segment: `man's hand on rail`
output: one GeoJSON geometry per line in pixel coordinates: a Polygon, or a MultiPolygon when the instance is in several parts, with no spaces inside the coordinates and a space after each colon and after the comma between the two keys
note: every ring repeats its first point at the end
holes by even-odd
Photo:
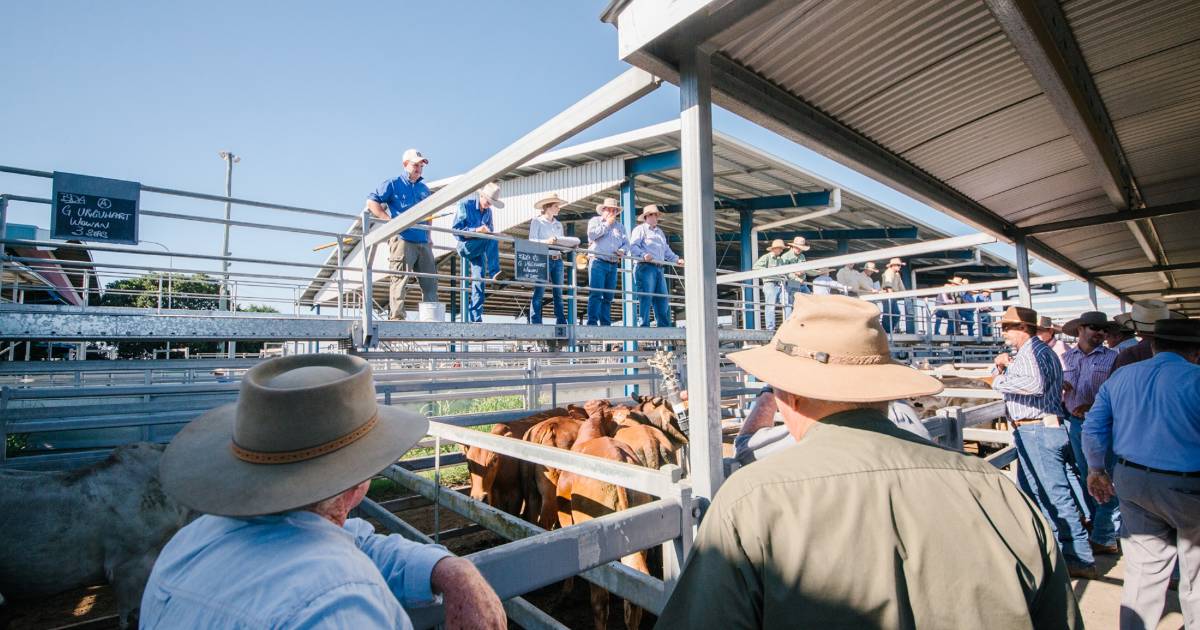
{"type": "Polygon", "coordinates": [[[457,629],[507,629],[507,619],[502,605],[494,591],[470,561],[456,557],[448,557],[439,561],[434,567],[431,577],[433,592],[442,594],[445,614],[445,627],[457,629]]]}

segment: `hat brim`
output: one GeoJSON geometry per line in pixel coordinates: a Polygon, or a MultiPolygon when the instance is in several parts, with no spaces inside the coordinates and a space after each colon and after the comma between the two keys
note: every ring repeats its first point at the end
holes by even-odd
{"type": "Polygon", "coordinates": [[[1153,334],[1153,338],[1157,339],[1182,342],[1187,343],[1200,344],[1200,336],[1177,335],[1171,334],[1153,334]]]}
{"type": "Polygon", "coordinates": [[[366,435],[341,449],[309,460],[287,464],[252,464],[235,457],[231,447],[237,403],[231,403],[212,410],[185,426],[168,445],[160,463],[160,478],[165,491],[181,503],[199,512],[224,516],[252,516],[276,513],[302,507],[336,495],[370,478],[396,461],[428,432],[428,421],[422,416],[385,406],[378,407],[378,424],[366,435]]]}
{"type": "Polygon", "coordinates": [[[504,202],[490,197],[486,197],[489,201],[492,207],[498,209],[503,209],[505,206],[504,202]]]}
{"type": "Polygon", "coordinates": [[[824,364],[812,359],[795,357],[776,351],[773,341],[767,345],[729,354],[728,358],[744,371],[780,390],[804,397],[822,400],[849,402],[880,402],[936,394],[943,390],[943,384],[937,379],[900,364],[859,365],[824,364]]]}
{"type": "Polygon", "coordinates": [[[657,216],[661,214],[660,212],[653,212],[649,213],[644,213],[639,216],[639,221],[643,221],[643,223],[647,216],[657,216]]]}
{"type": "Polygon", "coordinates": [[[1061,329],[1063,333],[1071,337],[1077,337],[1079,327],[1081,324],[1081,320],[1077,318],[1064,323],[1061,329]]]}
{"type": "Polygon", "coordinates": [[[802,251],[807,251],[811,250],[811,246],[795,244],[796,243],[789,243],[788,246],[789,247],[800,249],[802,251]]]}
{"type": "Polygon", "coordinates": [[[557,204],[561,207],[567,205],[567,201],[562,199],[554,198],[548,198],[537,201],[534,205],[535,208],[540,211],[544,211],[546,206],[557,204]]]}

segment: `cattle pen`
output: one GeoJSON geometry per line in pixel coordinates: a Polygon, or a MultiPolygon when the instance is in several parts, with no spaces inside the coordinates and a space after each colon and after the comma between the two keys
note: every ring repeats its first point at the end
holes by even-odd
{"type": "MultiPolygon", "coordinates": [[[[210,236],[226,229],[286,241],[298,252],[329,251],[324,261],[263,259],[252,252],[175,251],[150,241],[104,242],[53,236],[11,217],[56,208],[54,172],[0,165],[5,184],[47,185],[46,195],[0,194],[0,383],[0,468],[37,471],[81,469],[103,460],[115,446],[139,441],[167,443],[186,421],[236,398],[242,373],[270,357],[315,352],[351,353],[372,363],[380,403],[419,411],[431,420],[423,452],[398,461],[381,474],[407,494],[394,502],[363,501],[358,513],[407,538],[426,542],[466,531],[418,529],[393,513],[408,500],[427,502],[506,542],[467,555],[498,593],[512,622],[527,628],[561,628],[565,625],[521,596],[575,575],[657,615],[671,593],[707,504],[735,466],[727,444],[761,384],[729,363],[727,353],[769,341],[761,282],[793,273],[903,258],[905,291],[860,297],[897,310],[889,337],[895,359],[953,382],[923,423],[939,446],[976,453],[1010,474],[1016,458],[1003,404],[991,390],[959,385],[980,376],[1004,343],[987,320],[1011,304],[1033,307],[1059,321],[1085,310],[1125,311],[1132,300],[1163,297],[1185,316],[1200,311],[1200,274],[1195,219],[1200,203],[1196,137],[1177,138],[1180,128],[1200,128],[1180,84],[1196,84],[1195,43],[1164,24],[1196,24],[1194,3],[1163,1],[1154,25],[1130,18],[1135,6],[1101,13],[1098,2],[907,3],[914,13],[986,25],[966,34],[882,23],[871,6],[831,18],[868,40],[924,41],[939,51],[932,63],[915,47],[892,60],[908,67],[906,92],[927,94],[929,102],[908,102],[879,80],[878,58],[847,55],[831,61],[863,94],[829,94],[799,78],[792,60],[818,56],[803,3],[763,0],[680,2],[664,10],[656,0],[615,0],[606,11],[630,69],[461,175],[432,183],[433,195],[389,222],[363,211],[312,208],[140,184],[140,219],[210,236]],[[618,196],[628,228],[646,202],[667,207],[663,224],[686,253],[687,264],[668,268],[670,306],[682,326],[638,327],[632,262],[622,259],[613,326],[585,326],[579,316],[589,295],[585,248],[549,246],[565,263],[566,323],[525,324],[532,280],[489,280],[489,320],[473,324],[464,318],[470,274],[453,250],[455,231],[442,212],[492,180],[511,187],[514,210],[488,238],[500,243],[505,272],[517,277],[517,247],[528,235],[526,210],[544,193],[562,192],[569,234],[605,196],[618,196]],[[686,457],[657,469],[606,460],[475,430],[590,400],[628,401],[632,395],[663,395],[663,377],[649,359],[668,350],[689,394],[686,457]],[[550,531],[439,483],[443,469],[464,464],[465,455],[445,445],[477,448],[627,488],[651,497],[644,505],[550,531]],[[713,103],[850,165],[973,227],[968,234],[947,234],[857,190],[814,174],[711,128],[713,103]],[[570,147],[563,143],[666,83],[680,86],[679,119],[570,147]],[[387,320],[387,286],[394,276],[435,276],[449,321],[387,320]],[[438,255],[437,274],[390,271],[386,260],[388,239],[411,227],[429,232],[438,255]],[[763,239],[798,237],[814,243],[808,260],[786,267],[753,269],[763,239]],[[662,549],[662,577],[632,570],[620,558],[650,548],[662,549]],[[253,220],[209,217],[190,209],[213,203],[257,210],[253,220]],[[983,291],[996,295],[985,304],[936,304],[933,297],[983,291]],[[974,117],[938,121],[931,103],[951,109],[971,96],[974,117]],[[994,90],[963,77],[987,76],[1001,65],[1012,90],[994,90]],[[954,44],[967,36],[982,47],[1004,42],[1003,51],[984,54],[954,44]],[[1159,99],[1137,108],[1123,95],[1141,91],[1159,99]],[[867,117],[847,103],[869,100],[877,115],[867,117]],[[1031,255],[1060,273],[1031,273],[1031,255]],[[1118,71],[1125,63],[1160,70],[1135,74],[1118,71]],[[964,330],[957,312],[968,310],[978,325],[964,330]],[[1087,285],[1082,296],[1059,290],[1072,282],[1087,285]],[[1089,59],[1087,64],[1048,63],[1048,58],[1089,59]],[[938,71],[937,63],[957,64],[958,73],[938,71]],[[947,286],[950,277],[971,278],[970,284],[947,286]],[[1094,60],[1106,44],[1109,66],[1094,60]],[[114,358],[136,346],[140,358],[114,358]],[[1157,33],[1162,45],[1137,45],[1157,33]]],[[[436,626],[443,614],[437,606],[409,611],[416,628],[436,626]]]]}

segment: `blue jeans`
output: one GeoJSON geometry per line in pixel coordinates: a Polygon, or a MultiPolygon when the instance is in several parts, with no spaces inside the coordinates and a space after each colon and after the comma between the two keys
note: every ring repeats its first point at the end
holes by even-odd
{"type": "Polygon", "coordinates": [[[784,321],[790,318],[797,295],[802,294],[809,294],[810,290],[808,286],[802,282],[790,280],[785,283],[786,299],[784,303],[784,321]]]}
{"type": "Polygon", "coordinates": [[[638,295],[639,315],[639,327],[651,327],[651,309],[659,327],[672,327],[672,313],[666,296],[668,289],[667,284],[662,266],[651,263],[638,263],[635,269],[635,291],[639,293],[654,293],[654,296],[644,295],[638,295]]]}
{"type": "MultiPolygon", "coordinates": [[[[1085,500],[1092,515],[1092,525],[1091,540],[1097,544],[1107,546],[1116,544],[1119,537],[1121,518],[1118,497],[1114,495],[1109,501],[1103,504],[1097,504],[1090,494],[1085,492],[1085,500]]],[[[1082,448],[1081,438],[1083,419],[1072,416],[1069,420],[1068,433],[1077,468],[1081,479],[1086,480],[1089,470],[1082,448]]],[[[1110,448],[1106,456],[1105,466],[1111,479],[1117,458],[1110,448]]]]}
{"type": "Polygon", "coordinates": [[[587,325],[593,325],[612,326],[611,308],[617,283],[618,265],[614,262],[610,262],[599,259],[593,259],[589,268],[589,290],[587,312],[587,325]]]}
{"type": "Polygon", "coordinates": [[[499,242],[488,239],[482,253],[473,257],[465,258],[469,277],[476,279],[471,282],[466,322],[482,322],[483,309],[486,296],[485,284],[481,279],[485,277],[490,278],[499,273],[499,242]]]}
{"type": "Polygon", "coordinates": [[[788,296],[779,283],[775,282],[764,282],[762,287],[764,306],[765,329],[774,330],[776,323],[776,305],[782,303],[785,309],[785,320],[789,314],[790,309],[788,296]]]}
{"type": "Polygon", "coordinates": [[[1068,456],[1070,446],[1067,431],[1062,427],[1047,427],[1039,423],[1019,425],[1014,433],[1014,444],[1018,457],[1018,479],[1020,487],[1036,503],[1046,519],[1068,562],[1079,565],[1093,565],[1094,560],[1087,533],[1080,519],[1080,514],[1072,496],[1068,475],[1071,471],[1068,456]]]}
{"type": "Polygon", "coordinates": [[[974,325],[975,327],[974,311],[966,310],[961,313],[963,322],[965,325],[967,337],[968,336],[974,337],[974,325]]]}
{"type": "Polygon", "coordinates": [[[951,334],[952,331],[956,335],[958,331],[957,323],[952,311],[939,310],[935,312],[935,320],[933,334],[951,334]],[[940,332],[942,328],[942,321],[946,322],[946,333],[940,332]]]}
{"type": "Polygon", "coordinates": [[[885,332],[890,333],[894,332],[899,327],[900,319],[900,308],[897,300],[894,299],[882,300],[882,324],[885,332]]]}
{"type": "MultiPolygon", "coordinates": [[[[533,292],[529,320],[531,324],[543,324],[542,308],[545,286],[538,285],[533,292]]],[[[562,288],[554,287],[552,293],[556,324],[563,325],[567,323],[565,313],[562,288]]],[[[561,285],[563,277],[563,263],[561,259],[551,257],[548,264],[549,278],[549,283],[555,285],[561,285]]]]}

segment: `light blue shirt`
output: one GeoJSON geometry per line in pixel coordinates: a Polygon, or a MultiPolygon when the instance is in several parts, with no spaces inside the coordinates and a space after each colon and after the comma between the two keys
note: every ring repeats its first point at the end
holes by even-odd
{"type": "Polygon", "coordinates": [[[450,554],[444,547],[413,542],[396,535],[377,535],[366,521],[349,518],[341,528],[313,512],[297,511],[245,519],[203,515],[176,533],[160,553],[143,594],[140,617],[143,628],[412,628],[403,607],[434,604],[430,580],[434,564],[450,554]]]}
{"type": "Polygon", "coordinates": [[[1148,360],[1125,366],[1116,372],[1101,386],[1091,410],[1087,414],[1082,428],[1084,452],[1090,468],[1103,471],[1106,451],[1111,447],[1117,456],[1148,467],[1181,472],[1200,472],[1200,366],[1189,363],[1180,355],[1170,352],[1160,352],[1148,360]]]}
{"type": "Polygon", "coordinates": [[[643,223],[635,227],[629,240],[631,255],[635,257],[639,263],[644,262],[644,257],[647,253],[653,257],[650,262],[657,263],[668,262],[675,263],[679,257],[671,250],[666,236],[661,228],[643,223]]]}
{"type": "Polygon", "coordinates": [[[531,220],[529,228],[528,240],[535,242],[548,243],[552,237],[561,241],[564,236],[563,224],[555,218],[549,218],[543,215],[538,215],[531,220]]]}
{"type": "MultiPolygon", "coordinates": [[[[386,205],[391,217],[395,217],[412,207],[431,194],[422,177],[413,182],[406,173],[399,177],[383,182],[376,191],[368,195],[369,199],[386,205]]],[[[416,227],[411,227],[399,233],[400,239],[415,243],[425,243],[430,242],[429,232],[416,227]]]]}
{"type": "Polygon", "coordinates": [[[610,262],[615,261],[617,252],[627,246],[627,236],[624,227],[619,219],[608,225],[601,216],[595,216],[588,222],[587,233],[589,241],[589,256],[610,262]]]}
{"type": "Polygon", "coordinates": [[[1039,338],[1035,336],[1022,346],[1004,373],[995,376],[992,389],[1002,392],[1009,417],[1014,420],[1037,419],[1046,414],[1053,414],[1066,418],[1062,402],[1063,382],[1063,370],[1060,360],[1053,350],[1039,338]]]}

